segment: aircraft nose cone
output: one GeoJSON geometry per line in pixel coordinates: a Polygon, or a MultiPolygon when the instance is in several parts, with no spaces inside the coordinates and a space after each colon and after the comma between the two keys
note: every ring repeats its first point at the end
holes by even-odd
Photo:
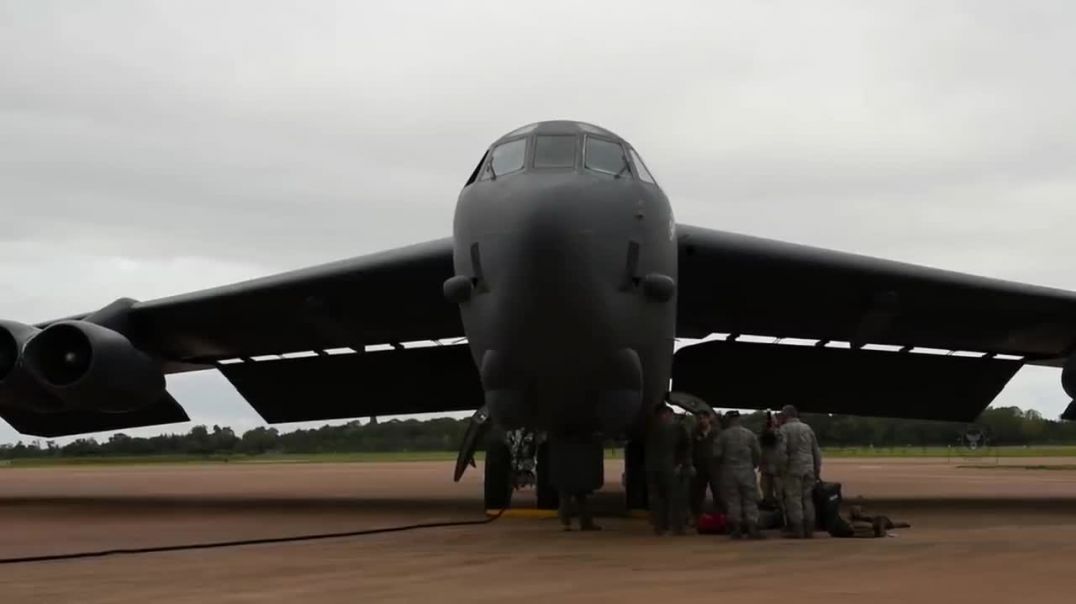
{"type": "MultiPolygon", "coordinates": [[[[580,329],[586,327],[579,322],[588,320],[596,304],[600,305],[597,283],[604,281],[595,251],[593,232],[572,219],[571,213],[561,213],[551,208],[531,212],[523,226],[514,262],[524,298],[522,303],[535,318],[543,317],[549,328],[580,329]]],[[[554,202],[549,205],[554,207],[562,204],[554,202]]]]}

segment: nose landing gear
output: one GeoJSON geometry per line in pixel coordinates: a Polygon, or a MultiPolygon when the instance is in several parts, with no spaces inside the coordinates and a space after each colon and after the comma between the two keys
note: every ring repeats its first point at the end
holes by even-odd
{"type": "Polygon", "coordinates": [[[536,494],[536,508],[544,510],[558,509],[559,501],[558,491],[551,481],[550,444],[532,431],[512,430],[503,433],[503,438],[490,438],[487,444],[484,483],[486,510],[499,510],[510,506],[513,492],[533,487],[536,494]]]}

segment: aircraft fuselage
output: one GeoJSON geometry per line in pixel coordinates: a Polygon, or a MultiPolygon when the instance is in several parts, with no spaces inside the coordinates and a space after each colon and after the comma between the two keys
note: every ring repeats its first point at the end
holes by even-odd
{"type": "Polygon", "coordinates": [[[459,197],[454,223],[454,263],[456,275],[469,277],[471,290],[460,306],[463,324],[486,394],[486,402],[495,421],[506,427],[529,426],[554,433],[621,432],[636,425],[642,414],[663,399],[669,385],[675,329],[677,255],[671,206],[659,187],[642,179],[629,145],[607,131],[570,122],[545,122],[521,134],[510,134],[495,143],[459,197]],[[536,146],[542,137],[560,137],[561,164],[567,164],[569,137],[574,137],[573,165],[548,168],[536,167],[536,146]],[[498,145],[520,140],[516,150],[525,145],[523,168],[507,173],[488,172],[498,145]],[[605,143],[620,145],[631,166],[614,175],[607,157],[603,171],[586,167],[588,161],[597,162],[597,150],[614,149],[605,143]]]}

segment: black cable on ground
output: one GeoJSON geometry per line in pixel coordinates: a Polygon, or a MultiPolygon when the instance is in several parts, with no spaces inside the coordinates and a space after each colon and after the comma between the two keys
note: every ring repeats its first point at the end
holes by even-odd
{"type": "Polygon", "coordinates": [[[178,545],[154,546],[138,548],[122,548],[22,557],[0,558],[0,565],[93,558],[121,555],[130,555],[233,547],[254,545],[288,543],[391,533],[423,529],[481,525],[488,524],[500,518],[506,510],[502,510],[481,520],[463,521],[447,521],[341,532],[299,535],[295,536],[198,543],[178,545]]]}

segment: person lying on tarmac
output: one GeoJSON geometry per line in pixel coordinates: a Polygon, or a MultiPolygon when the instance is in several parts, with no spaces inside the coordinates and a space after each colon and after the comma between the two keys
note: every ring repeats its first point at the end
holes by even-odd
{"type": "Polygon", "coordinates": [[[725,416],[728,425],[715,440],[714,455],[720,470],[719,482],[722,496],[727,512],[731,539],[741,539],[745,533],[755,540],[763,538],[758,526],[759,515],[758,504],[759,493],[755,470],[759,466],[760,450],[758,439],[752,431],[740,425],[739,412],[730,411],[725,416]]]}
{"type": "Polygon", "coordinates": [[[862,507],[854,504],[850,509],[849,516],[852,525],[855,530],[859,532],[863,524],[868,525],[874,537],[882,537],[886,536],[888,530],[910,528],[910,524],[906,522],[894,522],[888,516],[882,515],[868,515],[864,513],[862,507]]]}
{"type": "Polygon", "coordinates": [[[682,486],[683,469],[690,464],[689,437],[682,423],[668,405],[661,405],[655,411],[648,428],[645,446],[645,464],[652,525],[656,534],[662,535],[669,531],[677,535],[685,534],[686,507],[684,499],[686,486],[682,486]]]}

